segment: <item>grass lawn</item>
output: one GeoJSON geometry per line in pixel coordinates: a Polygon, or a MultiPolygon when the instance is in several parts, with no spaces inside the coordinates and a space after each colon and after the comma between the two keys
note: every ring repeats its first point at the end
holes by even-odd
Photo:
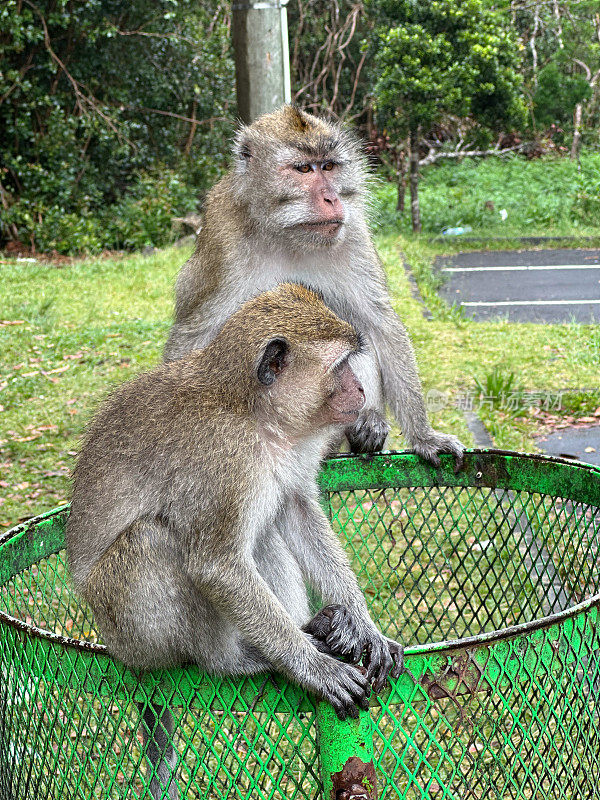
{"type": "MultiPolygon", "coordinates": [[[[115,385],[158,363],[171,322],[173,281],[189,250],[172,248],[148,257],[137,255],[107,259],[89,259],[61,266],[0,259],[0,523],[4,527],[57,505],[69,497],[69,478],[81,431],[102,398],[115,385]]],[[[475,388],[474,375],[482,381],[496,367],[507,374],[514,373],[520,385],[529,390],[554,392],[562,387],[597,387],[600,355],[600,326],[474,323],[451,312],[435,294],[435,281],[431,273],[431,258],[457,244],[435,243],[387,233],[378,235],[378,245],[387,270],[394,305],[412,335],[425,390],[436,389],[448,394],[448,404],[430,414],[434,426],[458,434],[465,443],[473,443],[461,413],[453,404],[459,393],[475,388]],[[420,304],[413,298],[402,262],[403,252],[413,266],[421,291],[435,314],[432,320],[424,319],[420,304]]],[[[532,450],[537,418],[526,412],[517,419],[501,411],[486,409],[483,414],[499,447],[532,450]]],[[[599,398],[593,393],[574,411],[585,415],[599,398]]]]}
{"type": "MultiPolygon", "coordinates": [[[[585,151],[577,161],[551,155],[529,161],[519,154],[502,158],[451,160],[423,168],[419,192],[423,232],[431,236],[439,236],[445,228],[467,226],[471,228],[470,236],[591,236],[600,240],[600,152],[585,151]]],[[[393,225],[403,233],[410,232],[410,198],[407,190],[405,212],[399,219],[395,211],[397,195],[396,183],[379,183],[375,191],[374,204],[375,218],[380,225],[393,225]]]]}

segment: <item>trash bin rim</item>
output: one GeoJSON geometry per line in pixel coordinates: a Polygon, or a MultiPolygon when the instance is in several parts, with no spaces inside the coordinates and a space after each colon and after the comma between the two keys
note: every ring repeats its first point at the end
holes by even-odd
{"type": "MultiPolygon", "coordinates": [[[[524,623],[459,639],[447,640],[406,647],[404,651],[405,656],[420,656],[443,652],[449,652],[484,644],[492,644],[502,640],[507,640],[553,626],[592,608],[600,604],[600,591],[589,598],[562,611],[524,623]]],[[[20,630],[31,636],[84,652],[106,655],[110,655],[108,648],[102,644],[61,635],[22,621],[0,610],[0,621],[20,630]]],[[[584,470],[600,480],[600,467],[575,460],[538,454],[488,448],[490,449],[468,449],[468,455],[486,454],[526,458],[539,461],[560,464],[584,470]]],[[[27,520],[10,529],[0,537],[0,549],[17,535],[47,519],[57,516],[68,511],[70,504],[64,504],[27,520]]],[[[328,461],[333,462],[351,459],[370,460],[374,456],[354,456],[350,454],[341,454],[328,461]]],[[[383,451],[377,454],[383,456],[414,455],[413,451],[383,451]]]]}

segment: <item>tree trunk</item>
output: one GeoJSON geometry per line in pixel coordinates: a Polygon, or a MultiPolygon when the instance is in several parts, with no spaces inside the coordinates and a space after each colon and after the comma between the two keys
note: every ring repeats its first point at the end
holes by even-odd
{"type": "Polygon", "coordinates": [[[418,128],[410,130],[410,183],[411,209],[412,229],[414,233],[421,233],[421,223],[420,214],[418,193],[419,171],[418,128]]]}
{"type": "Polygon", "coordinates": [[[406,179],[406,158],[403,152],[398,161],[397,174],[398,179],[397,184],[397,203],[396,210],[399,214],[403,214],[405,210],[406,179]]]}
{"type": "Polygon", "coordinates": [[[575,108],[574,115],[574,130],[570,156],[571,160],[575,160],[577,157],[579,142],[581,134],[580,132],[582,117],[583,106],[582,103],[578,103],[575,108]]]}

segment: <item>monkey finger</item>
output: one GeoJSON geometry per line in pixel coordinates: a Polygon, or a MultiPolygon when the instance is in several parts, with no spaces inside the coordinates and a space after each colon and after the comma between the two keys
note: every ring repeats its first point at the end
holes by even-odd
{"type": "Polygon", "coordinates": [[[325,640],[330,646],[344,648],[345,648],[349,654],[354,648],[355,644],[360,641],[360,637],[354,626],[349,627],[340,627],[332,630],[325,638],[325,640]]]}
{"type": "Polygon", "coordinates": [[[396,679],[401,675],[404,669],[404,651],[403,646],[395,642],[391,641],[389,647],[390,652],[394,665],[391,674],[392,677],[396,679]]]}
{"type": "Polygon", "coordinates": [[[311,643],[319,652],[335,657],[338,655],[335,651],[330,648],[325,642],[315,637],[310,637],[311,643]]]}
{"type": "MultiPolygon", "coordinates": [[[[324,696],[323,700],[324,699],[331,704],[335,711],[338,718],[343,721],[347,718],[348,714],[348,710],[346,704],[339,700],[333,696],[324,696]]],[[[358,712],[356,712],[356,716],[358,716],[358,712]]]]}
{"type": "Polygon", "coordinates": [[[454,453],[455,459],[454,474],[458,474],[464,466],[464,450],[462,451],[454,453]]]}
{"type": "Polygon", "coordinates": [[[362,657],[364,650],[364,643],[361,641],[357,641],[355,644],[349,657],[352,663],[357,664],[359,663],[362,657]]]}
{"type": "Polygon", "coordinates": [[[373,647],[367,672],[367,678],[372,681],[375,692],[379,692],[382,689],[393,666],[393,661],[385,640],[382,640],[373,647]]]}

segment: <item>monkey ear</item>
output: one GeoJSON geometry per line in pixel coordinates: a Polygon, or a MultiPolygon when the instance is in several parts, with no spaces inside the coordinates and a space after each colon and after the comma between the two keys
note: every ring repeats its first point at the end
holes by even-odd
{"type": "Polygon", "coordinates": [[[234,144],[234,155],[239,166],[243,168],[248,164],[252,156],[250,140],[247,130],[244,128],[239,131],[234,144]]]}
{"type": "Polygon", "coordinates": [[[289,350],[288,342],[284,339],[280,338],[274,338],[268,342],[264,350],[257,369],[257,376],[259,381],[265,385],[271,385],[284,368],[287,354],[289,350]]]}

